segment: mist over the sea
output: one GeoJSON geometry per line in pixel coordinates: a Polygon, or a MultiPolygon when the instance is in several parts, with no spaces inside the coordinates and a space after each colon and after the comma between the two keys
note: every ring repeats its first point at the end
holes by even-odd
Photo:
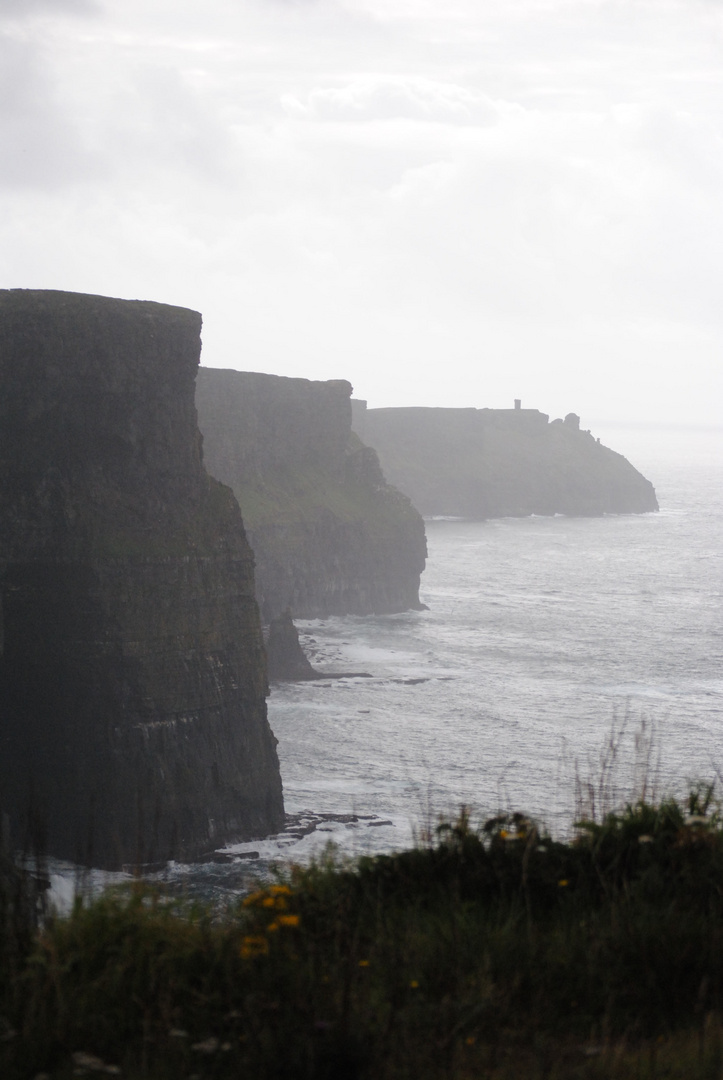
{"type": "Polygon", "coordinates": [[[621,796],[627,794],[645,750],[633,737],[643,723],[655,742],[647,767],[650,781],[677,790],[690,778],[714,779],[723,766],[723,606],[723,559],[719,543],[723,522],[723,432],[603,431],[605,443],[637,448],[636,462],[655,483],[662,509],[656,514],[582,518],[511,518],[484,522],[428,521],[429,558],[421,595],[430,610],[382,618],[342,618],[304,624],[304,637],[320,659],[332,659],[348,669],[369,671],[374,679],[276,687],[272,694],[269,714],[279,742],[287,808],[375,814],[394,822],[372,830],[340,828],[333,834],[346,846],[384,847],[406,842],[429,814],[452,813],[464,802],[490,814],[501,805],[534,813],[556,831],[569,825],[575,810],[574,774],[592,775],[612,726],[628,722],[616,779],[621,796]]]}

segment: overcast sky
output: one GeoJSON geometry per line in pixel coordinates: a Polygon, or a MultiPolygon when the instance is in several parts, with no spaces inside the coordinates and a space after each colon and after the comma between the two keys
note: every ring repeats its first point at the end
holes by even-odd
{"type": "Polygon", "coordinates": [[[514,396],[557,417],[573,410],[592,420],[721,424],[723,392],[723,4],[710,0],[0,0],[0,286],[64,289],[185,305],[203,313],[203,364],[320,379],[347,378],[370,405],[511,406],[514,396]]]}

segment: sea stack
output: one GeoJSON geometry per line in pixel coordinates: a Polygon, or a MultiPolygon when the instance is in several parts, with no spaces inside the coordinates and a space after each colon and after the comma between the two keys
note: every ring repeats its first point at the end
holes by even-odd
{"type": "Polygon", "coordinates": [[[265,623],[289,610],[294,618],[314,618],[337,614],[386,614],[419,608],[419,585],[427,554],[423,520],[408,498],[385,481],[376,453],[352,433],[351,386],[346,380],[315,381],[248,372],[200,368],[196,398],[207,466],[211,474],[232,487],[239,501],[256,561],[257,594],[265,623]]]}
{"type": "Polygon", "coordinates": [[[269,834],[283,823],[282,791],[275,742],[266,718],[267,678],[259,615],[254,595],[253,559],[234,494],[204,471],[194,400],[194,384],[199,360],[201,316],[196,312],[154,303],[48,291],[0,291],[0,593],[2,601],[2,653],[0,657],[0,809],[10,817],[15,845],[39,846],[43,852],[107,868],[200,856],[227,840],[269,834]]]}
{"type": "Polygon", "coordinates": [[[602,445],[589,431],[580,430],[580,418],[573,413],[549,423],[549,416],[534,409],[523,409],[518,398],[513,409],[435,408],[414,407],[367,409],[364,401],[354,401],[354,429],[361,438],[376,450],[387,478],[406,494],[422,514],[480,519],[508,516],[545,515],[593,516],[611,513],[643,513],[659,509],[653,486],[625,457],[602,445]]]}

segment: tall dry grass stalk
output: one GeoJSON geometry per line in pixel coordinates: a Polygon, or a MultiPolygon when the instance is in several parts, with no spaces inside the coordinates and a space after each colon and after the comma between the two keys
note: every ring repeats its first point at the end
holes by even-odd
{"type": "Polygon", "coordinates": [[[610,814],[625,806],[659,801],[662,796],[662,746],[656,724],[646,717],[634,719],[629,701],[622,716],[614,716],[610,730],[597,754],[589,756],[585,762],[576,757],[573,764],[575,820],[600,823],[610,814]]]}

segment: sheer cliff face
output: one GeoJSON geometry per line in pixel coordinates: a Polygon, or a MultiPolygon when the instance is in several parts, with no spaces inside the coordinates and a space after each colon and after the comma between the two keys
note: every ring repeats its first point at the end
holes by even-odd
{"type": "Polygon", "coordinates": [[[0,661],[0,807],[11,815],[17,842],[40,842],[49,853],[106,866],[195,856],[231,838],[266,834],[282,825],[283,809],[277,754],[265,711],[266,674],[251,555],[234,495],[204,472],[194,401],[194,384],[200,350],[200,315],[157,304],[62,293],[15,290],[0,292],[0,563],[3,645],[0,661]]]}
{"type": "Polygon", "coordinates": [[[211,473],[232,487],[241,506],[256,561],[257,593],[265,620],[270,620],[289,608],[295,617],[317,617],[332,614],[391,613],[418,607],[419,579],[427,558],[423,521],[407,498],[386,483],[375,454],[351,433],[351,385],[343,381],[317,382],[260,374],[201,368],[198,373],[196,398],[207,466],[211,473]]]}
{"type": "Polygon", "coordinates": [[[589,433],[579,430],[579,418],[573,414],[549,424],[547,416],[534,410],[399,408],[366,410],[364,402],[354,402],[356,432],[377,451],[387,477],[410,497],[423,515],[452,515],[472,518],[564,514],[582,516],[610,513],[640,513],[659,509],[653,487],[625,458],[597,442],[589,433]]]}

